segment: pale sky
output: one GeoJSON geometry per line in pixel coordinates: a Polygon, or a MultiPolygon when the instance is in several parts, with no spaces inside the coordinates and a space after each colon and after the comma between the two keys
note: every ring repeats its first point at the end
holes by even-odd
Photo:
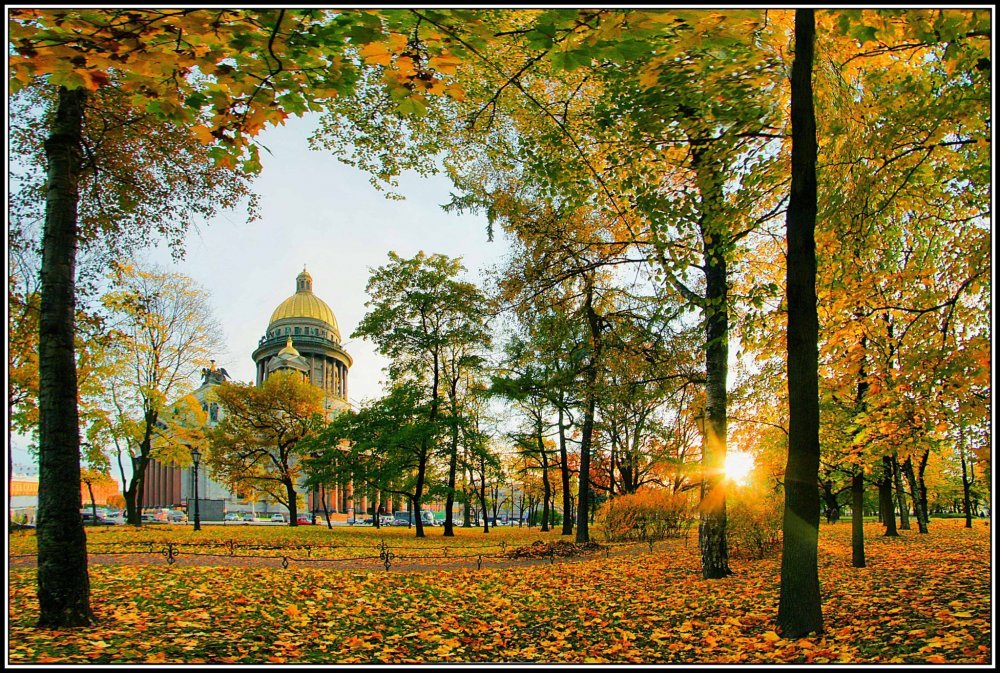
{"type": "MultiPolygon", "coordinates": [[[[187,236],[185,259],[175,264],[163,244],[145,254],[146,258],[164,268],[186,274],[206,288],[228,343],[228,352],[216,355],[216,366],[225,368],[233,379],[252,383],[256,372],[251,357],[275,307],[295,292],[295,279],[305,265],[313,279],[313,292],[328,304],[337,318],[344,347],[354,360],[348,379],[349,398],[353,404],[381,395],[386,361],[375,353],[372,343],[349,337],[366,312],[368,270],[386,263],[390,249],[407,258],[421,251],[463,258],[470,280],[478,280],[481,271],[500,262],[510,249],[498,228],[495,242],[487,241],[485,216],[457,215],[444,212],[439,206],[448,201],[452,183],[444,176],[425,179],[415,175],[404,176],[396,190],[405,200],[389,200],[369,183],[368,175],[336,160],[330,153],[310,150],[306,140],[316,124],[316,116],[288,118],[285,125],[264,131],[259,139],[271,152],[261,152],[263,171],[254,184],[261,201],[261,219],[247,225],[244,212],[226,212],[187,236]]],[[[26,463],[28,453],[17,449],[14,463],[26,463]]],[[[14,447],[27,447],[27,439],[14,437],[14,447]]]]}

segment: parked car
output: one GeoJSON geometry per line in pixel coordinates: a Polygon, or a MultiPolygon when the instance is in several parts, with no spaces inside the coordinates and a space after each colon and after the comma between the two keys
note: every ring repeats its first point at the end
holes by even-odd
{"type": "Polygon", "coordinates": [[[379,522],[381,526],[391,526],[394,519],[393,515],[384,514],[379,516],[379,522]]]}
{"type": "Polygon", "coordinates": [[[311,515],[299,515],[297,518],[297,525],[312,525],[315,523],[311,515]]]}
{"type": "Polygon", "coordinates": [[[285,517],[280,513],[273,513],[270,518],[270,522],[285,523],[285,517]]]}
{"type": "Polygon", "coordinates": [[[96,519],[94,516],[93,512],[89,510],[82,512],[82,516],[84,525],[111,525],[115,522],[106,519],[102,512],[99,510],[96,519]]]}
{"type": "MultiPolygon", "coordinates": [[[[411,525],[412,517],[412,512],[401,512],[396,514],[391,525],[398,526],[407,526],[411,525]]],[[[428,511],[421,511],[421,519],[424,526],[435,526],[440,524],[435,520],[432,512],[428,511]]]]}
{"type": "Polygon", "coordinates": [[[243,518],[240,513],[234,512],[230,512],[224,515],[224,522],[242,522],[243,518]]]}
{"type": "Polygon", "coordinates": [[[254,516],[252,512],[246,512],[242,513],[242,520],[246,522],[251,522],[254,520],[254,516]]]}
{"type": "Polygon", "coordinates": [[[179,510],[167,510],[166,514],[168,522],[173,523],[186,523],[188,520],[188,516],[183,512],[179,510]]]}

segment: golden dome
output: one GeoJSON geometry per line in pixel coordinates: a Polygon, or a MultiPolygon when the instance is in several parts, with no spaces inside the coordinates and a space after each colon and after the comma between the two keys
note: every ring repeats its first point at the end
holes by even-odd
{"type": "Polygon", "coordinates": [[[327,304],[312,292],[312,277],[307,271],[303,270],[296,279],[296,293],[282,302],[274,311],[270,319],[268,330],[275,323],[280,320],[306,318],[317,320],[327,324],[331,331],[333,339],[339,343],[340,339],[339,327],[333,312],[327,304]]]}
{"type": "Polygon", "coordinates": [[[298,357],[300,354],[294,347],[292,343],[292,338],[289,336],[285,347],[281,349],[278,353],[279,356],[287,355],[291,357],[298,357]]]}

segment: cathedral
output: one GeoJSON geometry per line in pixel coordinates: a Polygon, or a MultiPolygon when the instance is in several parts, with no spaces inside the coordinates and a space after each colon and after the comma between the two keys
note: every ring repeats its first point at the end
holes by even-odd
{"type": "Polygon", "coordinates": [[[348,406],[347,397],[347,378],[352,359],[340,344],[341,336],[335,316],[327,304],[312,292],[312,276],[304,269],[296,278],[296,292],[279,304],[272,314],[266,331],[252,357],[256,365],[256,385],[261,385],[274,371],[289,370],[301,373],[304,378],[324,391],[327,418],[348,406]]]}
{"type": "MultiPolygon", "coordinates": [[[[283,370],[296,372],[325,393],[324,405],[327,418],[335,416],[337,412],[348,408],[348,373],[353,361],[341,344],[341,335],[335,315],[326,302],[314,294],[312,276],[305,269],[296,277],[295,292],[276,307],[271,316],[265,332],[251,356],[256,366],[256,385],[261,385],[272,373],[283,370]]],[[[143,507],[176,507],[194,496],[190,469],[167,465],[152,459],[147,467],[143,507]]],[[[209,479],[202,468],[198,475],[199,502],[207,500],[222,507],[200,507],[203,520],[206,513],[220,509],[226,511],[250,511],[253,505],[244,501],[221,485],[209,479]]],[[[350,484],[329,489],[326,493],[314,492],[306,494],[306,505],[303,511],[322,513],[324,501],[328,510],[338,515],[354,511],[353,493],[350,484]]],[[[212,387],[230,378],[224,369],[219,369],[213,364],[202,371],[202,385],[191,394],[201,402],[209,417],[209,424],[218,423],[219,410],[208,394],[212,387]]],[[[368,510],[368,498],[362,498],[356,505],[363,512],[368,510]]],[[[263,503],[271,512],[276,510],[263,503]]]]}

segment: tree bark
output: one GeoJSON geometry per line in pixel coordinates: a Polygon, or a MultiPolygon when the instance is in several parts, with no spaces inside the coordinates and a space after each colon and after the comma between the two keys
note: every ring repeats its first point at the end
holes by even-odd
{"type": "Polygon", "coordinates": [[[904,489],[903,484],[900,466],[896,452],[890,458],[892,469],[896,500],[900,515],[900,530],[911,530],[909,519],[909,510],[906,500],[906,493],[904,489]]]}
{"type": "Polygon", "coordinates": [[[82,506],[76,364],[74,343],[75,323],[75,274],[78,227],[79,182],[82,148],[82,130],[86,93],[82,90],[70,91],[60,86],[55,120],[44,146],[48,168],[48,186],[42,250],[39,344],[39,477],[38,512],[36,521],[39,628],[57,629],[89,625],[95,620],[90,605],[86,536],[80,512],[82,506]]]}
{"type": "Polygon", "coordinates": [[[929,527],[929,511],[927,497],[927,490],[924,475],[929,457],[929,450],[925,450],[921,456],[920,460],[917,466],[916,479],[917,489],[917,493],[919,500],[919,505],[922,511],[925,522],[929,527]]]}
{"type": "Polygon", "coordinates": [[[542,431],[542,420],[540,416],[536,419],[536,438],[542,465],[543,497],[543,506],[541,532],[549,532],[549,518],[550,512],[551,486],[548,477],[548,465],[543,436],[542,431]]]}
{"type": "Polygon", "coordinates": [[[290,479],[283,482],[285,487],[288,500],[289,518],[290,519],[288,525],[294,527],[298,527],[297,502],[295,483],[290,479]]]}
{"type": "Polygon", "coordinates": [[[887,456],[883,456],[882,460],[883,474],[882,479],[878,481],[879,495],[879,506],[882,517],[882,521],[886,528],[884,536],[894,537],[899,535],[896,526],[895,516],[892,492],[893,492],[893,477],[891,459],[887,456]]]}
{"type": "Polygon", "coordinates": [[[590,542],[588,516],[590,492],[590,481],[589,477],[591,448],[596,408],[596,389],[601,357],[601,319],[593,306],[593,289],[592,278],[588,277],[586,281],[585,298],[585,310],[589,326],[591,352],[585,375],[584,421],[581,431],[581,452],[578,482],[578,502],[576,543],[590,542]]]}
{"type": "Polygon", "coordinates": [[[906,477],[910,490],[911,498],[914,504],[914,511],[918,526],[918,532],[924,534],[928,533],[927,522],[927,512],[922,508],[918,492],[917,482],[914,472],[911,458],[909,456],[902,465],[902,470],[906,477]]]}
{"type": "Polygon", "coordinates": [[[863,470],[858,466],[852,477],[852,567],[861,568],[866,567],[863,524],[864,508],[864,483],[863,470]]]}
{"type": "Polygon", "coordinates": [[[449,457],[448,490],[446,500],[446,507],[443,536],[450,537],[455,537],[453,517],[453,511],[455,499],[455,489],[457,481],[457,458],[459,442],[457,391],[457,379],[452,379],[449,394],[451,400],[452,422],[451,448],[449,457]]]}
{"type": "Polygon", "coordinates": [[[963,504],[965,516],[965,528],[972,528],[972,516],[970,491],[972,480],[969,476],[966,458],[964,435],[964,431],[960,423],[959,428],[959,449],[962,472],[963,500],[963,504]]]}
{"type": "Polygon", "coordinates": [[[570,490],[570,479],[564,421],[563,398],[560,394],[558,413],[559,440],[560,450],[560,466],[562,489],[563,517],[561,535],[573,535],[573,522],[571,514],[572,504],[572,498],[570,490]]]}
{"type": "MultiPolygon", "coordinates": [[[[706,399],[704,436],[702,457],[704,493],[700,508],[699,537],[702,560],[702,574],[705,579],[719,579],[733,574],[728,565],[728,552],[726,530],[727,519],[724,472],[727,437],[728,320],[728,301],[727,270],[721,232],[711,228],[703,228],[706,286],[706,338],[705,351],[706,373],[706,399]]],[[[713,202],[722,197],[721,184],[716,186],[712,179],[711,193],[703,193],[703,201],[713,202]]],[[[704,171],[695,160],[696,169],[704,171]]]]}
{"type": "Polygon", "coordinates": [[[823,632],[822,610],[818,576],[818,536],[820,505],[818,482],[819,456],[818,321],[816,303],[816,270],[815,229],[817,210],[816,166],[817,146],[812,87],[812,69],[815,28],[814,9],[797,9],[795,15],[795,52],[791,76],[791,122],[792,128],[791,191],[786,220],[788,245],[786,290],[788,311],[787,342],[788,364],[789,416],[788,460],[785,472],[785,504],[783,522],[783,542],[778,623],[785,638],[797,638],[811,632],[823,632]]]}

